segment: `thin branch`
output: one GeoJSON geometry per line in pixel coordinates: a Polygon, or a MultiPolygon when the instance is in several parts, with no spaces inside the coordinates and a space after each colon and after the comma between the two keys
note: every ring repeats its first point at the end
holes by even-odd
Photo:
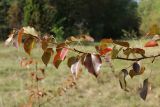
{"type": "Polygon", "coordinates": [[[158,55],[145,56],[144,56],[137,58],[126,58],[117,56],[117,57],[113,59],[116,59],[124,60],[131,61],[139,61],[145,59],[153,58],[160,57],[160,54],[156,54],[158,55]]]}

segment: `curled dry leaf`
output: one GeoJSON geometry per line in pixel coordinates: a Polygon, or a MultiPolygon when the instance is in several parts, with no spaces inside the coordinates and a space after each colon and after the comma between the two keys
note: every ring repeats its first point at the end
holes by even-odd
{"type": "MultiPolygon", "coordinates": [[[[134,69],[130,70],[129,74],[132,79],[134,76],[143,74],[145,70],[145,68],[146,67],[142,66],[141,65],[140,70],[139,72],[132,70],[134,69]]],[[[136,67],[136,69],[137,69],[137,68],[136,67]]]]}
{"type": "Polygon", "coordinates": [[[34,46],[35,42],[35,39],[32,37],[27,38],[24,42],[24,49],[26,53],[30,55],[31,51],[34,46]]]}
{"type": "Polygon", "coordinates": [[[124,50],[123,51],[123,52],[126,56],[128,58],[130,54],[131,54],[136,55],[134,54],[139,54],[144,57],[145,55],[145,50],[144,50],[140,48],[128,48],[124,50]]]}
{"type": "Polygon", "coordinates": [[[153,47],[158,46],[158,43],[156,41],[152,40],[148,42],[147,42],[144,47],[153,47]]]}
{"type": "Polygon", "coordinates": [[[143,86],[139,94],[142,99],[145,100],[146,100],[146,98],[148,93],[151,89],[151,84],[149,82],[148,78],[143,81],[143,86]]]}
{"type": "Polygon", "coordinates": [[[85,58],[84,59],[84,63],[83,61],[84,66],[88,69],[88,73],[89,72],[95,76],[96,78],[98,76],[100,68],[102,64],[102,61],[99,55],[93,54],[87,54],[85,58]]]}
{"type": "Polygon", "coordinates": [[[122,49],[123,48],[117,49],[116,46],[114,46],[111,53],[111,58],[113,59],[117,57],[119,53],[122,49]]]}
{"type": "Polygon", "coordinates": [[[119,81],[120,85],[123,90],[128,91],[127,86],[126,80],[125,79],[128,74],[128,71],[126,69],[122,69],[120,72],[118,78],[119,76],[119,81]]]}
{"type": "Polygon", "coordinates": [[[121,46],[128,47],[130,46],[128,42],[120,41],[113,41],[113,43],[121,46]]]}
{"type": "Polygon", "coordinates": [[[48,64],[53,53],[53,49],[51,48],[47,48],[44,52],[42,56],[42,60],[43,62],[47,67],[47,63],[48,64]]]}

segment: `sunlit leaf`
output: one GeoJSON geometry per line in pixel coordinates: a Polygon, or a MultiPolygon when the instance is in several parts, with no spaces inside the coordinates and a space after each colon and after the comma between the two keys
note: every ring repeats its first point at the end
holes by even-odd
{"type": "Polygon", "coordinates": [[[53,53],[53,49],[51,48],[47,48],[44,52],[42,56],[42,60],[43,62],[47,67],[47,63],[48,64],[53,53]]]}
{"type": "Polygon", "coordinates": [[[128,42],[120,41],[113,41],[113,43],[121,46],[128,47],[130,46],[128,42]]]}
{"type": "Polygon", "coordinates": [[[24,33],[27,34],[37,37],[38,37],[38,33],[33,27],[27,26],[28,27],[23,27],[24,33]]]}
{"type": "Polygon", "coordinates": [[[34,46],[35,42],[35,39],[31,37],[27,38],[24,42],[24,48],[25,52],[29,54],[30,56],[31,51],[34,46]]]}
{"type": "Polygon", "coordinates": [[[12,33],[11,33],[8,38],[5,42],[6,47],[13,39],[14,34],[12,33]]]}
{"type": "Polygon", "coordinates": [[[102,61],[99,55],[93,54],[87,54],[84,60],[84,64],[83,62],[84,66],[88,69],[88,73],[89,72],[95,76],[96,78],[98,76],[100,68],[102,64],[102,61]]]}
{"type": "Polygon", "coordinates": [[[150,91],[151,90],[151,86],[149,82],[148,78],[143,81],[143,86],[140,92],[140,97],[144,100],[146,100],[146,98],[149,90],[150,91]]]}
{"type": "Polygon", "coordinates": [[[119,76],[119,81],[120,85],[123,90],[128,91],[127,88],[127,84],[125,79],[128,74],[128,71],[126,69],[122,69],[120,72],[118,78],[119,76]]]}
{"type": "Polygon", "coordinates": [[[132,79],[134,76],[143,74],[145,70],[145,67],[143,66],[141,67],[139,72],[132,70],[134,69],[130,70],[129,74],[132,79]]]}
{"type": "Polygon", "coordinates": [[[145,44],[145,47],[153,47],[158,46],[158,43],[156,41],[152,40],[148,42],[145,44]]]}
{"type": "Polygon", "coordinates": [[[77,77],[78,73],[80,70],[80,60],[77,60],[76,62],[71,65],[71,71],[74,76],[77,77]]]}

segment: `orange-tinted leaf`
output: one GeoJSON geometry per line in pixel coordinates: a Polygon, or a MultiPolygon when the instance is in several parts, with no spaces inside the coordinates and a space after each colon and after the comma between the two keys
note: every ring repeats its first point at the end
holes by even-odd
{"type": "Polygon", "coordinates": [[[68,52],[68,49],[64,47],[64,48],[59,49],[61,50],[57,50],[57,53],[54,58],[53,64],[54,64],[56,68],[58,68],[60,64],[65,58],[68,52]]]}
{"type": "Polygon", "coordinates": [[[153,47],[158,46],[158,43],[156,41],[152,40],[148,42],[145,44],[145,47],[153,47]]]}
{"type": "Polygon", "coordinates": [[[146,98],[149,90],[150,91],[151,90],[151,86],[148,80],[148,78],[144,80],[143,83],[143,87],[140,92],[140,97],[144,100],[146,100],[146,98]]]}
{"type": "Polygon", "coordinates": [[[24,48],[25,52],[29,54],[30,56],[31,51],[34,46],[35,42],[35,39],[31,37],[27,38],[24,42],[24,48]]]}
{"type": "Polygon", "coordinates": [[[120,85],[123,90],[128,91],[127,88],[127,84],[125,79],[128,74],[128,71],[126,69],[122,69],[120,72],[118,78],[119,76],[119,81],[120,85]]]}
{"type": "Polygon", "coordinates": [[[113,43],[121,46],[128,47],[130,46],[128,42],[120,41],[113,41],[113,43]]]}
{"type": "Polygon", "coordinates": [[[106,47],[108,48],[106,48],[102,50],[100,50],[99,54],[100,52],[100,55],[104,55],[109,52],[112,51],[112,48],[106,47]]]}
{"type": "Polygon", "coordinates": [[[145,67],[143,66],[141,67],[139,72],[132,70],[134,69],[130,70],[129,74],[132,79],[134,76],[143,74],[145,70],[145,67]]]}
{"type": "Polygon", "coordinates": [[[24,32],[24,30],[25,29],[21,28],[18,33],[18,45],[20,45],[22,41],[22,37],[24,32]]]}
{"type": "Polygon", "coordinates": [[[106,43],[113,43],[113,40],[111,39],[102,39],[100,42],[101,44],[106,43]]]}
{"type": "Polygon", "coordinates": [[[44,52],[42,56],[42,60],[43,62],[47,67],[47,63],[48,64],[53,53],[53,49],[51,48],[47,48],[44,52]]]}
{"type": "Polygon", "coordinates": [[[87,54],[85,58],[83,63],[84,65],[88,70],[88,72],[89,72],[95,76],[96,78],[98,76],[100,68],[102,64],[102,61],[99,55],[93,54],[87,54]]]}

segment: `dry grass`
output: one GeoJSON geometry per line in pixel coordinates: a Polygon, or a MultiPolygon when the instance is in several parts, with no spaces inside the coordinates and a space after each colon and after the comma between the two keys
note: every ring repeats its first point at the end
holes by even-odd
{"type": "MultiPolygon", "coordinates": [[[[150,63],[152,60],[146,60],[143,62],[146,67],[146,70],[144,74],[140,76],[136,76],[136,77],[132,79],[128,76],[127,79],[128,86],[131,90],[129,93],[125,92],[120,88],[119,84],[118,79],[114,77],[110,69],[106,63],[103,64],[99,78],[97,79],[89,73],[84,68],[82,77],[78,80],[77,84],[77,88],[69,89],[66,94],[62,96],[57,97],[50,102],[41,107],[159,107],[160,103],[160,67],[159,65],[160,63],[158,58],[154,63],[150,63]],[[151,76],[150,81],[152,85],[152,91],[148,95],[146,101],[144,101],[140,98],[137,90],[142,84],[144,79],[150,75],[151,70],[153,71],[151,76]]],[[[5,48],[1,43],[0,48],[0,107],[17,107],[21,104],[26,103],[28,98],[27,97],[28,92],[27,90],[27,86],[30,82],[28,75],[28,70],[20,67],[19,62],[20,56],[28,56],[21,50],[17,50],[12,47],[5,48]]],[[[47,91],[47,89],[56,90],[67,77],[71,73],[65,62],[63,62],[58,70],[50,63],[46,70],[47,76],[41,83],[41,87],[44,87],[47,91]]],[[[115,60],[113,63],[116,69],[117,74],[121,69],[129,66],[132,62],[128,62],[119,60],[115,60]]],[[[146,49],[147,54],[155,54],[160,50],[159,46],[158,48],[146,49]]],[[[36,48],[33,52],[33,56],[40,61],[40,54],[41,50],[36,48]]],[[[143,46],[144,41],[131,41],[132,46],[139,47],[143,46]]],[[[93,47],[87,46],[85,48],[79,47],[77,48],[84,50],[88,50],[93,51],[93,47]]],[[[39,66],[45,67],[41,62],[39,66]]]]}

